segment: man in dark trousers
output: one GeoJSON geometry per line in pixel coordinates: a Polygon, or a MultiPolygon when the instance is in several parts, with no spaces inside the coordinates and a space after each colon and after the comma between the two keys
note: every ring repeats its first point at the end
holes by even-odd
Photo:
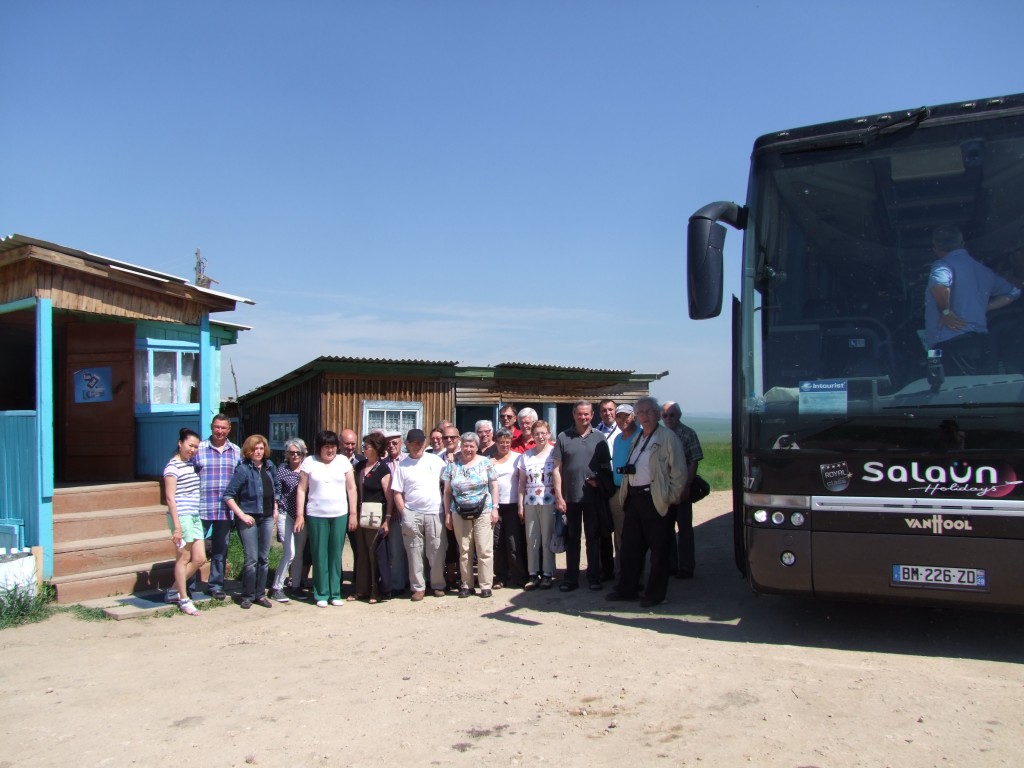
{"type": "Polygon", "coordinates": [[[552,478],[556,513],[565,513],[567,524],[565,538],[567,567],[565,578],[558,588],[564,592],[574,591],[579,585],[581,534],[586,534],[587,578],[591,590],[602,590],[601,581],[613,578],[614,567],[611,517],[606,500],[601,489],[600,476],[602,472],[610,474],[610,455],[605,435],[592,427],[593,406],[587,401],[578,401],[573,408],[574,425],[558,435],[552,454],[554,468],[552,478]]]}
{"type": "Polygon", "coordinates": [[[645,397],[637,401],[633,410],[642,430],[634,439],[626,463],[620,469],[624,477],[618,493],[624,509],[623,545],[620,580],[615,590],[608,594],[607,599],[615,601],[639,598],[639,582],[648,549],[651,554],[651,567],[646,591],[639,605],[644,608],[659,605],[665,601],[669,576],[669,556],[673,538],[674,521],[669,514],[672,506],[678,502],[687,482],[686,458],[682,445],[675,433],[659,423],[661,411],[655,398],[645,397]]]}
{"type": "Polygon", "coordinates": [[[662,405],[662,423],[679,437],[683,447],[687,465],[687,479],[679,503],[673,506],[669,514],[670,518],[676,521],[678,528],[676,545],[670,550],[670,572],[674,572],[678,579],[692,579],[695,569],[695,544],[692,517],[693,509],[690,500],[692,483],[696,475],[699,462],[704,458],[698,436],[694,430],[681,422],[681,409],[677,402],[669,401],[662,405]]]}

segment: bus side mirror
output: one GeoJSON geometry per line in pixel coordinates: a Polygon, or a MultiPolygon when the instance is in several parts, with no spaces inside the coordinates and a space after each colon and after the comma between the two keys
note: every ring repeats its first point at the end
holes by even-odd
{"type": "Polygon", "coordinates": [[[723,250],[726,232],[725,227],[710,219],[696,216],[689,220],[687,242],[687,262],[689,315],[691,319],[706,319],[716,317],[721,313],[723,293],[723,250]]]}

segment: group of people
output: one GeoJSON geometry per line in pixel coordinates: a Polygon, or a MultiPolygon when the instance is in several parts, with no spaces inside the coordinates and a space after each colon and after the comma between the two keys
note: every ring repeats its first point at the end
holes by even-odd
{"type": "Polygon", "coordinates": [[[501,407],[498,430],[488,421],[477,422],[475,431],[460,434],[454,423],[443,421],[428,435],[416,428],[404,434],[377,430],[363,436],[360,454],[354,430],[318,432],[311,453],[300,438],[288,440],[280,467],[271,463],[269,441],[261,434],[250,435],[240,448],[229,440],[230,420],[221,413],[213,418],[209,439],[185,428],[164,473],[169,525],[176,549],[175,586],[181,612],[198,614],[189,596],[210,551],[209,593],[216,600],[225,600],[225,563],[231,526],[236,526],[244,553],[238,604],[245,609],[307,596],[306,584],[317,607],[343,606],[341,559],[347,533],[355,563],[352,593],[346,598],[375,604],[408,591],[412,601],[448,595],[491,597],[501,587],[548,590],[556,585],[555,554],[565,551],[566,567],[557,588],[566,593],[580,588],[581,543],[586,539],[586,583],[592,591],[617,578],[608,600],[639,600],[645,608],[665,601],[670,577],[692,578],[695,564],[690,487],[703,453],[695,432],[681,423],[679,405],[644,397],[634,405],[602,400],[596,425],[590,401],[575,403],[572,426],[556,436],[532,408],[501,407]],[[275,535],[283,542],[282,557],[268,591],[269,551],[275,535]],[[649,553],[650,572],[640,587],[649,553]]]}

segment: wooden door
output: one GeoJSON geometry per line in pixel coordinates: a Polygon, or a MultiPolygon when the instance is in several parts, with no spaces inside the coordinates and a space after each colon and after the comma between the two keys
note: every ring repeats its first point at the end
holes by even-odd
{"type": "Polygon", "coordinates": [[[61,411],[57,437],[59,448],[59,473],[62,479],[70,482],[93,481],[113,482],[133,479],[135,474],[134,363],[135,330],[132,324],[101,324],[69,323],[66,327],[63,363],[61,367],[61,411]]]}

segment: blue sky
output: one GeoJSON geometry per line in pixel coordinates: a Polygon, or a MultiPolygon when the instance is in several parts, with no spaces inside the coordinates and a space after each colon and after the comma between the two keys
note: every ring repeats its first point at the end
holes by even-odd
{"type": "MultiPolygon", "coordinates": [[[[1024,4],[1004,2],[824,2],[491,2],[34,2],[10,0],[0,5],[0,168],[0,235],[15,232],[189,277],[199,246],[219,289],[257,302],[223,319],[254,326],[227,353],[243,393],[321,355],[455,360],[482,365],[511,361],[672,373],[651,389],[657,397],[680,400],[686,413],[727,412],[729,387],[728,320],[689,321],[685,301],[685,229],[688,216],[707,201],[743,200],[753,139],[769,131],[890,110],[1019,92],[1024,4]]],[[[726,287],[737,287],[740,234],[729,233],[726,287]]],[[[224,395],[235,391],[226,372],[224,395]]]]}

